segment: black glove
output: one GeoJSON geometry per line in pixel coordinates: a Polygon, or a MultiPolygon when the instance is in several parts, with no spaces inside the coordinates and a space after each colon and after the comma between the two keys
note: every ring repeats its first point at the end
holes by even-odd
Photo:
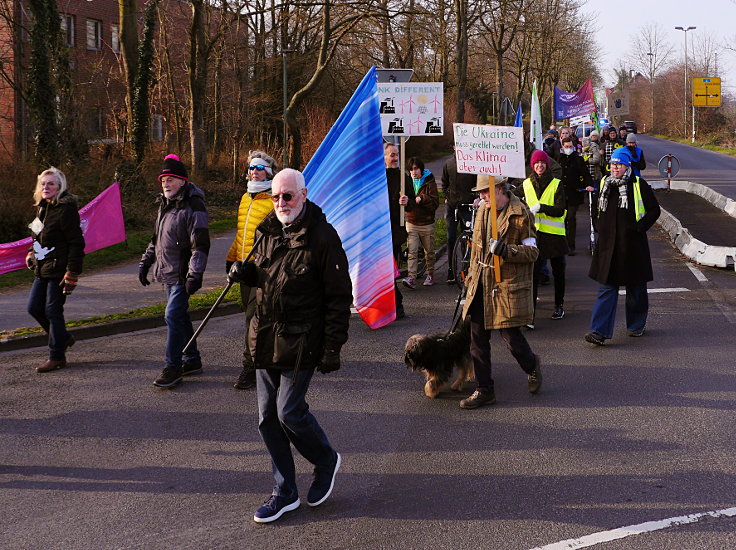
{"type": "Polygon", "coordinates": [[[243,262],[237,261],[233,263],[228,275],[228,280],[231,282],[244,283],[246,286],[255,287],[257,283],[257,269],[254,262],[243,262]]]}
{"type": "Polygon", "coordinates": [[[491,249],[492,253],[502,258],[506,259],[508,255],[508,248],[505,242],[501,239],[494,241],[492,238],[491,249]]]}
{"type": "Polygon", "coordinates": [[[234,262],[230,261],[226,261],[226,274],[229,274],[231,268],[234,262]]]}
{"type": "Polygon", "coordinates": [[[138,267],[138,277],[140,282],[144,287],[150,285],[150,281],[148,279],[148,273],[151,266],[141,260],[138,267]]]}
{"type": "Polygon", "coordinates": [[[320,361],[317,365],[316,369],[321,373],[325,374],[339,370],[340,366],[340,350],[325,350],[324,354],[320,361]]]}
{"type": "Polygon", "coordinates": [[[189,273],[185,281],[185,289],[188,295],[192,295],[198,290],[202,287],[202,273],[189,273]]]}

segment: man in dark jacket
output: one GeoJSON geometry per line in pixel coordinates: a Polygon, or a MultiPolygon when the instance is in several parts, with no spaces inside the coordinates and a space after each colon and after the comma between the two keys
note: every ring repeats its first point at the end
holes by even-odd
{"type": "Polygon", "coordinates": [[[249,344],[257,374],[257,386],[259,414],[259,430],[271,458],[276,484],[271,495],[254,514],[254,521],[261,523],[271,522],[300,506],[293,455],[291,444],[314,466],[314,478],[307,497],[308,506],[317,506],[329,498],[342,457],[331,446],[324,432],[311,412],[305,398],[315,368],[324,374],[340,369],[340,351],[348,337],[352,288],[346,255],[338,234],[317,205],[308,200],[303,174],[293,169],[284,169],[273,178],[272,192],[275,208],[257,228],[253,260],[246,263],[236,262],[229,273],[232,280],[256,287],[256,311],[249,328],[249,344]]]}
{"type": "Polygon", "coordinates": [[[567,213],[565,217],[566,227],[566,234],[569,250],[568,254],[574,257],[576,244],[575,240],[576,228],[576,220],[578,208],[583,201],[583,189],[590,187],[593,182],[584,160],[577,152],[571,137],[568,136],[562,139],[562,145],[560,161],[562,172],[561,180],[565,188],[566,206],[567,213]]]}
{"type": "Polygon", "coordinates": [[[195,342],[183,357],[183,348],[193,335],[192,323],[188,312],[189,297],[201,288],[210,245],[207,212],[204,200],[204,192],[188,180],[187,171],[176,155],[167,155],[159,178],[163,191],[158,197],[159,207],[153,238],[143,255],[139,264],[139,280],[143,286],[149,285],[148,272],[153,265],[153,279],[163,284],[167,299],[165,318],[168,330],[167,335],[165,366],[159,378],[154,381],[154,385],[165,388],[172,387],[181,382],[182,376],[202,373],[201,357],[195,342]]]}
{"type": "MultiPolygon", "coordinates": [[[[398,269],[401,259],[402,245],[407,241],[407,232],[405,226],[401,222],[401,211],[400,198],[402,194],[402,188],[401,183],[402,171],[399,167],[399,149],[393,144],[384,142],[384,158],[386,169],[386,176],[388,189],[389,207],[391,226],[393,255],[398,269]]],[[[403,296],[394,280],[396,319],[405,318],[405,312],[403,306],[403,296]]],[[[407,212],[414,203],[414,191],[411,179],[408,174],[404,173],[404,193],[411,197],[411,201],[406,205],[407,212]]]]}
{"type": "Polygon", "coordinates": [[[441,186],[445,197],[445,213],[447,237],[447,244],[448,270],[447,283],[455,283],[455,275],[452,269],[452,257],[457,237],[459,223],[462,231],[470,223],[472,216],[472,206],[461,206],[465,205],[472,205],[475,199],[475,195],[472,190],[476,182],[476,175],[458,173],[456,156],[454,155],[443,165],[441,186]]]}
{"type": "Polygon", "coordinates": [[[660,216],[660,208],[653,191],[646,181],[633,175],[630,166],[630,155],[622,148],[614,152],[610,163],[611,175],[604,178],[597,188],[595,225],[599,236],[590,267],[589,276],[601,285],[592,312],[590,331],[584,337],[585,341],[601,346],[613,336],[619,286],[626,286],[626,322],[629,336],[636,337],[643,336],[648,314],[647,282],[654,280],[646,233],[660,216]]]}

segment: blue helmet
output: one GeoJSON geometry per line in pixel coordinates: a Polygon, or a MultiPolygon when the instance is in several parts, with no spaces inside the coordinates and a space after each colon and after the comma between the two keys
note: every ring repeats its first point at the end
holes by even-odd
{"type": "Polygon", "coordinates": [[[610,163],[617,163],[625,165],[630,166],[631,162],[631,158],[629,152],[624,148],[622,147],[614,150],[611,156],[610,163]]]}

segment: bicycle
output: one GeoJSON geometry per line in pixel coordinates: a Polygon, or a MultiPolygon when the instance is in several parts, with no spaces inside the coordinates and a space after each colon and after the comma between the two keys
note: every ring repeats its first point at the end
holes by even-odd
{"type": "Polygon", "coordinates": [[[471,210],[471,220],[465,222],[465,226],[458,236],[450,256],[450,264],[455,276],[455,282],[462,290],[470,267],[470,260],[472,244],[473,231],[477,209],[473,204],[459,204],[456,210],[456,220],[457,218],[457,210],[464,207],[471,210]]]}

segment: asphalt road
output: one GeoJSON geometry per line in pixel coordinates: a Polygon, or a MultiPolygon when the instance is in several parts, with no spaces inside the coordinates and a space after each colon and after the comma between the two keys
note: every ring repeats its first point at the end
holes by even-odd
{"type": "MultiPolygon", "coordinates": [[[[43,349],[3,353],[0,374],[0,505],[3,511],[0,548],[190,549],[372,549],[477,548],[528,550],[580,537],[604,538],[611,528],[736,507],[734,332],[736,325],[736,277],[732,271],[702,268],[694,274],[660,231],[650,232],[655,274],[647,333],[643,338],[627,338],[621,308],[615,338],[603,349],[583,343],[596,285],[587,278],[588,255],[569,257],[565,319],[552,321],[552,288],[541,287],[536,330],[526,334],[544,364],[544,385],[539,396],[528,395],[525,376],[496,337],[493,348],[498,404],[468,412],[457,407],[464,395],[445,391],[436,401],[423,396],[421,375],[408,371],[402,362],[403,344],[410,335],[447,329],[453,309],[456,289],[443,284],[404,293],[408,318],[373,332],[354,317],[340,372],[315,377],[309,396],[310,406],[344,459],[332,497],[316,510],[304,506],[271,525],[256,525],[250,518],[273,486],[269,460],[258,435],[255,394],[230,388],[238,372],[243,328],[241,315],[213,319],[199,340],[206,371],[170,392],[150,385],[162,366],[164,328],[79,342],[69,354],[70,368],[37,376],[32,368],[46,357],[43,349]]],[[[710,518],[596,545],[595,549],[727,549],[736,547],[736,518],[710,518]]],[[[310,481],[308,464],[298,458],[299,484],[304,495],[310,481]]],[[[585,242],[586,221],[581,216],[579,239],[585,242]]]]}
{"type": "Polygon", "coordinates": [[[642,175],[647,181],[660,180],[664,179],[659,173],[657,166],[660,159],[667,154],[671,154],[678,158],[680,165],[680,171],[674,180],[689,181],[703,184],[728,197],[736,200],[736,158],[685,144],[676,143],[638,133],[638,145],[644,150],[647,168],[642,175]]]}

